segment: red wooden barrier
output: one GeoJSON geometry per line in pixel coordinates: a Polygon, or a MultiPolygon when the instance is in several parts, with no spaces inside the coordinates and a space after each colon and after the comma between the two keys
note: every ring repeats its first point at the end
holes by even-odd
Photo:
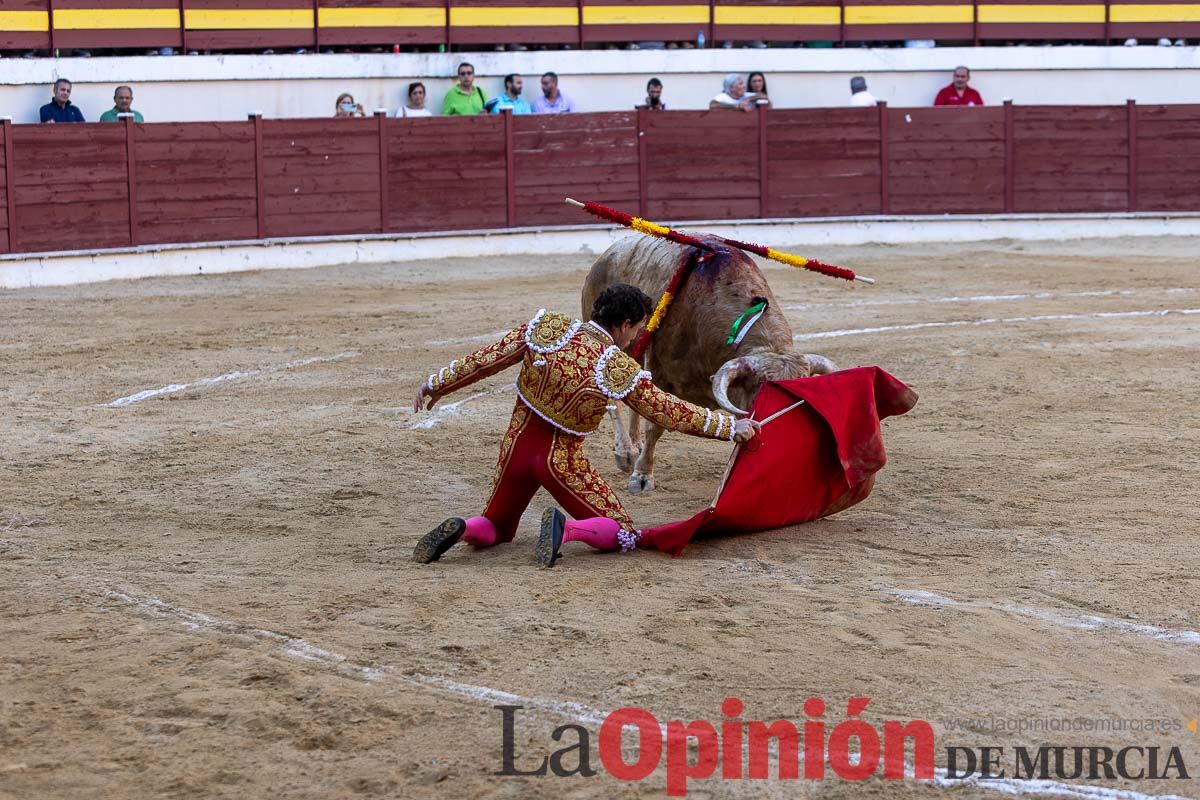
{"type": "Polygon", "coordinates": [[[130,244],[135,245],[139,242],[137,203],[136,170],[135,139],[135,125],[133,116],[129,115],[122,120],[125,136],[126,170],[129,237],[130,244]]]}
{"type": "Polygon", "coordinates": [[[375,112],[378,157],[379,191],[379,232],[386,232],[389,218],[388,173],[388,154],[387,111],[379,110],[375,112]]]}
{"type": "Polygon", "coordinates": [[[1128,142],[1127,113],[1124,107],[1087,107],[1038,106],[1014,108],[1014,144],[1016,165],[1015,212],[1102,212],[1127,210],[1128,201],[1128,142]]]}
{"type": "Polygon", "coordinates": [[[1015,123],[1014,108],[1012,100],[1004,100],[1003,104],[1004,118],[1004,135],[1005,151],[1004,158],[1005,168],[1004,191],[1004,212],[1013,213],[1015,209],[1015,177],[1016,173],[1015,152],[1015,123]]]}
{"type": "Polygon", "coordinates": [[[284,237],[343,234],[378,230],[380,208],[378,123],[373,119],[349,118],[332,120],[267,120],[263,122],[264,181],[266,197],[265,223],[267,237],[284,237]]]}
{"type": "Polygon", "coordinates": [[[880,146],[877,110],[870,108],[848,108],[844,109],[800,110],[773,110],[767,113],[767,149],[770,174],[769,205],[772,214],[777,217],[825,216],[874,214],[880,211],[880,146]]]}
{"type": "Polygon", "coordinates": [[[136,187],[139,244],[251,239],[258,237],[256,169],[254,123],[213,122],[209,123],[161,123],[136,125],[135,159],[137,164],[136,187]]]}
{"type": "Polygon", "coordinates": [[[739,111],[701,111],[658,112],[647,114],[644,133],[646,144],[647,216],[656,219],[752,218],[758,214],[760,199],[758,153],[758,128],[755,114],[739,111]]]}
{"type": "Polygon", "coordinates": [[[562,203],[565,196],[585,197],[613,207],[636,210],[639,206],[638,142],[635,111],[608,114],[538,115],[514,117],[515,225],[583,224],[578,210],[562,203]]]}
{"type": "Polygon", "coordinates": [[[13,237],[16,227],[16,215],[14,181],[11,166],[13,162],[13,139],[12,135],[13,127],[11,119],[4,119],[0,124],[2,126],[3,142],[0,148],[0,157],[3,161],[3,181],[0,185],[0,191],[3,195],[5,214],[0,220],[0,224],[3,228],[2,244],[4,252],[11,252],[16,249],[13,237]]]}
{"type": "Polygon", "coordinates": [[[507,211],[506,168],[503,120],[498,114],[465,117],[434,117],[421,119],[389,120],[388,164],[389,231],[409,231],[505,228],[507,211]]]}
{"type": "Polygon", "coordinates": [[[890,213],[903,214],[969,213],[998,213],[1004,210],[1005,146],[1003,107],[888,109],[888,192],[890,213]]]}
{"type": "Polygon", "coordinates": [[[79,124],[75,125],[19,125],[13,127],[12,197],[16,212],[15,236],[21,251],[49,251],[120,247],[129,245],[129,214],[125,132],[122,126],[114,124],[79,124]]]}
{"type": "Polygon", "coordinates": [[[1136,152],[1137,156],[1137,204],[1140,211],[1178,211],[1195,210],[1200,201],[1200,105],[1180,106],[1136,106],[1137,122],[1136,152]]]}
{"type": "Polygon", "coordinates": [[[407,231],[504,228],[587,222],[561,202],[564,196],[592,199],[668,223],[682,220],[855,215],[1031,212],[1200,211],[1200,105],[1141,107],[1132,102],[1123,107],[851,108],[726,112],[624,112],[569,115],[287,120],[217,123],[97,124],[44,126],[3,124],[0,158],[0,251],[23,252],[108,248],[145,244],[407,231]]]}

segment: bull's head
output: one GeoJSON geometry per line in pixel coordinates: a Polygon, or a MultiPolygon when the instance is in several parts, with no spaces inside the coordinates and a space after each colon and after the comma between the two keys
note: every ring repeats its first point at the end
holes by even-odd
{"type": "Polygon", "coordinates": [[[725,362],[712,378],[712,395],[720,406],[730,412],[742,416],[748,413],[744,408],[748,408],[762,385],[768,381],[793,379],[835,371],[836,367],[830,360],[822,356],[810,354],[765,352],[744,355],[725,362]]]}

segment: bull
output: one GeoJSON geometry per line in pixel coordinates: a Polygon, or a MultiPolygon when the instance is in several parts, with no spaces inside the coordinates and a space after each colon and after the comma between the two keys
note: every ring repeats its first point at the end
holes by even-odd
{"type": "MultiPolygon", "coordinates": [[[[646,353],[645,365],[659,387],[695,404],[711,408],[716,406],[743,416],[764,382],[828,373],[837,369],[829,359],[818,355],[793,353],[793,332],[759,268],[747,254],[709,237],[700,237],[715,253],[695,264],[646,353]],[[768,301],[767,309],[735,348],[726,343],[733,322],[760,298],[768,301]]],[[[695,250],[664,240],[642,236],[623,239],[608,248],[593,265],[585,281],[581,299],[584,320],[590,316],[594,300],[605,287],[615,283],[633,284],[657,300],[682,262],[696,254],[695,250]]],[[[614,450],[618,467],[629,474],[629,491],[637,493],[653,490],[655,447],[664,430],[646,421],[644,438],[642,418],[631,412],[626,423],[619,403],[612,412],[616,432],[614,450]]]]}

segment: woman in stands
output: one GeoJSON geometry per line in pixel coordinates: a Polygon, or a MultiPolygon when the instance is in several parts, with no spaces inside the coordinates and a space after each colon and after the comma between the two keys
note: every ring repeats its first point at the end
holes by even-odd
{"type": "Polygon", "coordinates": [[[750,73],[747,79],[747,87],[748,93],[754,97],[754,101],[756,105],[765,105],[769,107],[771,103],[768,93],[767,84],[764,73],[755,71],[750,73]]]}
{"type": "Polygon", "coordinates": [[[355,102],[352,94],[348,93],[343,93],[338,96],[335,105],[335,117],[339,118],[350,117],[364,117],[366,116],[362,105],[355,102]]]}
{"type": "Polygon", "coordinates": [[[432,117],[432,112],[425,107],[426,91],[425,85],[420,82],[413,82],[408,85],[407,96],[408,100],[407,104],[400,107],[396,115],[398,118],[419,117],[432,117]]]}

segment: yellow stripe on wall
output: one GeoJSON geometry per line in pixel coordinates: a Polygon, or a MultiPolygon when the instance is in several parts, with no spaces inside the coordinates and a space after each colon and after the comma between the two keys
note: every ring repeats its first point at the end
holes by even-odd
{"type": "Polygon", "coordinates": [[[450,26],[455,27],[528,27],[557,26],[578,26],[578,9],[574,7],[451,7],[450,12],[450,26]]]}
{"type": "Polygon", "coordinates": [[[845,24],[872,25],[895,24],[946,23],[974,23],[974,8],[969,5],[892,5],[888,6],[846,6],[845,11],[845,24]]]}
{"type": "Polygon", "coordinates": [[[253,10],[217,9],[185,9],[185,27],[191,30],[242,30],[265,29],[301,29],[313,27],[313,9],[261,9],[253,10]]]}
{"type": "Polygon", "coordinates": [[[0,31],[9,32],[49,32],[49,16],[47,12],[41,11],[0,11],[0,31]]]}
{"type": "Polygon", "coordinates": [[[705,5],[614,6],[584,6],[583,13],[583,24],[588,25],[654,24],[709,23],[709,7],[705,5]]]}
{"type": "Polygon", "coordinates": [[[1152,4],[1142,5],[1127,4],[1110,6],[1110,21],[1115,22],[1200,22],[1200,5],[1177,4],[1152,4]]]}
{"type": "Polygon", "coordinates": [[[714,23],[723,25],[840,25],[840,9],[836,6],[796,6],[792,7],[776,6],[716,6],[714,10],[714,23]]]}
{"type": "Polygon", "coordinates": [[[443,27],[445,23],[445,10],[441,8],[421,8],[417,7],[403,8],[339,8],[318,8],[318,22],[320,27],[335,28],[368,27],[443,27]]]}
{"type": "Polygon", "coordinates": [[[978,19],[980,23],[1105,23],[1105,5],[1073,5],[1055,4],[1053,5],[979,5],[978,10],[978,19]]]}
{"type": "Polygon", "coordinates": [[[54,11],[54,22],[56,29],[71,30],[140,29],[179,29],[179,10],[167,8],[135,9],[106,9],[59,9],[54,11]]]}

